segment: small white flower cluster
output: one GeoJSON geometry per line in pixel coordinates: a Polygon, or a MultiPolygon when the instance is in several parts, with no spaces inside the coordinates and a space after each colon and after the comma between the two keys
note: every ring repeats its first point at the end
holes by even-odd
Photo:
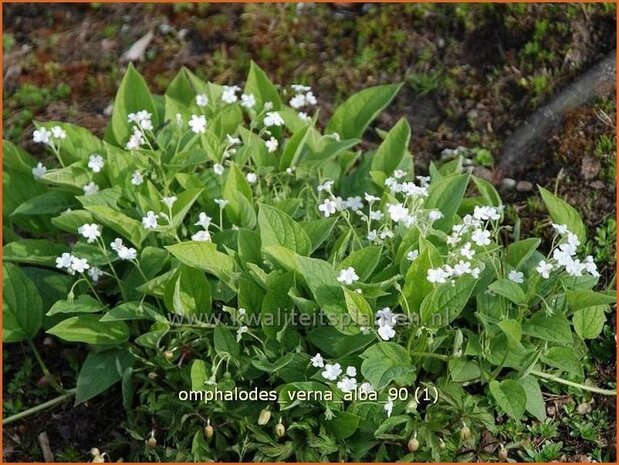
{"type": "Polygon", "coordinates": [[[353,366],[348,366],[345,371],[344,371],[339,363],[326,363],[320,353],[318,353],[310,359],[312,366],[318,368],[324,368],[321,374],[324,379],[331,381],[337,381],[337,386],[342,392],[346,393],[358,390],[361,392],[375,392],[374,388],[370,383],[366,382],[359,384],[356,378],[357,374],[357,369],[353,366]]]}
{"type": "Polygon", "coordinates": [[[234,85],[232,86],[224,86],[223,91],[221,96],[221,100],[225,103],[230,104],[234,103],[238,101],[238,96],[235,94],[240,91],[240,87],[234,85]]]}
{"type": "Polygon", "coordinates": [[[152,131],[154,128],[152,121],[152,114],[146,110],[140,110],[139,112],[128,114],[128,122],[134,124],[133,129],[133,133],[130,137],[126,145],[127,150],[137,150],[145,144],[146,144],[145,131],[152,131]]]}
{"type": "Polygon", "coordinates": [[[41,177],[46,174],[47,170],[47,169],[40,161],[36,166],[32,168],[32,173],[34,178],[37,179],[41,177]]]}
{"type": "Polygon", "coordinates": [[[96,241],[97,238],[101,236],[101,230],[99,225],[94,223],[89,224],[84,224],[77,229],[78,233],[80,234],[85,238],[86,238],[88,243],[92,243],[96,241]]]}
{"type": "Polygon", "coordinates": [[[83,273],[90,268],[87,259],[78,257],[69,253],[63,253],[62,255],[56,258],[56,268],[61,269],[66,269],[69,274],[72,275],[76,273],[83,273]]]}
{"type": "Polygon", "coordinates": [[[249,110],[250,109],[254,108],[256,104],[256,100],[254,95],[252,94],[247,94],[243,93],[241,96],[241,106],[249,110]]]}
{"type": "MultiPolygon", "coordinates": [[[[297,84],[291,86],[295,93],[295,95],[290,99],[289,104],[293,109],[298,110],[306,106],[313,106],[317,104],[317,100],[312,91],[311,87],[297,84]]],[[[304,121],[309,121],[310,119],[309,115],[303,111],[299,111],[298,116],[304,121]]]]}
{"type": "Polygon", "coordinates": [[[53,126],[50,131],[44,127],[42,127],[33,131],[33,142],[52,146],[55,139],[56,140],[61,140],[66,138],[66,133],[64,129],[59,126],[53,126]]]}
{"type": "Polygon", "coordinates": [[[347,285],[351,285],[360,279],[353,267],[348,267],[348,268],[341,270],[337,278],[338,282],[347,285]]]}
{"type": "Polygon", "coordinates": [[[568,275],[577,277],[582,276],[585,272],[595,277],[599,277],[599,273],[596,265],[591,255],[586,256],[584,260],[582,261],[576,257],[577,250],[580,245],[580,241],[576,235],[569,231],[566,225],[552,224],[560,239],[558,244],[552,249],[552,258],[545,260],[541,260],[535,270],[545,279],[548,279],[553,270],[559,270],[562,266],[568,275]]]}
{"type": "Polygon", "coordinates": [[[196,226],[200,226],[204,229],[197,232],[191,236],[192,241],[211,242],[211,235],[208,229],[211,223],[212,218],[208,216],[205,212],[200,212],[198,220],[195,224],[196,226]]]}
{"type": "Polygon", "coordinates": [[[96,154],[91,154],[89,157],[88,167],[95,173],[99,173],[103,168],[105,164],[104,159],[101,155],[94,153],[96,154]]]}
{"type": "Polygon", "coordinates": [[[135,260],[137,257],[137,253],[136,249],[129,247],[125,246],[121,238],[116,238],[109,246],[116,252],[118,257],[122,260],[135,260]]]}
{"type": "Polygon", "coordinates": [[[280,112],[272,111],[267,111],[263,121],[265,127],[278,126],[283,126],[285,122],[279,113],[280,112]]]}
{"type": "Polygon", "coordinates": [[[92,181],[82,187],[83,190],[85,195],[91,195],[95,194],[99,192],[99,186],[94,182],[92,181]]]}
{"type": "Polygon", "coordinates": [[[188,123],[193,133],[198,134],[205,134],[207,127],[207,121],[205,115],[198,115],[192,114],[190,119],[188,123]]]}
{"type": "Polygon", "coordinates": [[[339,211],[349,210],[360,213],[360,211],[364,205],[361,196],[349,196],[346,200],[334,195],[332,192],[334,181],[330,180],[326,180],[325,182],[317,186],[317,193],[326,192],[329,196],[318,206],[318,210],[322,213],[324,217],[329,217],[339,211]]]}
{"type": "Polygon", "coordinates": [[[376,324],[378,328],[378,333],[382,340],[387,341],[395,337],[395,332],[394,328],[397,324],[397,319],[396,314],[393,313],[389,307],[386,307],[376,312],[376,324]]]}

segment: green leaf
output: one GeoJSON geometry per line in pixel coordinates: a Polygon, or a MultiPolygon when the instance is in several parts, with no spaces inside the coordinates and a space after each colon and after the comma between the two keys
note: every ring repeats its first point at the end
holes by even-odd
{"type": "Polygon", "coordinates": [[[164,301],[169,311],[181,315],[187,315],[199,313],[211,313],[211,296],[210,285],[203,272],[187,266],[181,266],[174,278],[169,280],[164,293],[164,301]]]}
{"type": "Polygon", "coordinates": [[[239,345],[231,331],[223,325],[215,326],[214,333],[214,345],[216,352],[220,355],[228,355],[234,359],[238,358],[240,354],[239,345]]]}
{"type": "Polygon", "coordinates": [[[378,246],[367,246],[352,253],[338,265],[336,269],[339,271],[349,267],[353,267],[357,273],[361,281],[365,281],[369,278],[376,267],[381,256],[382,247],[378,246]]]}
{"type": "Polygon", "coordinates": [[[55,266],[55,260],[58,256],[67,251],[67,247],[52,241],[41,239],[24,239],[6,244],[3,248],[3,257],[4,261],[25,264],[30,264],[44,266],[55,266]]]}
{"type": "Polygon", "coordinates": [[[462,201],[465,192],[469,182],[470,174],[457,174],[455,175],[447,176],[431,183],[428,191],[428,195],[424,207],[430,209],[439,209],[443,214],[443,218],[435,222],[433,225],[435,229],[445,230],[451,227],[453,221],[453,217],[457,212],[462,201]]]}
{"type": "Polygon", "coordinates": [[[337,217],[332,217],[306,222],[300,224],[310,239],[311,245],[311,252],[313,252],[331,235],[333,228],[337,222],[337,217]]]}
{"type": "Polygon", "coordinates": [[[519,269],[533,254],[537,249],[541,242],[541,240],[537,238],[529,238],[510,244],[505,250],[505,261],[514,268],[519,269]]]}
{"type": "Polygon", "coordinates": [[[16,208],[11,217],[33,216],[46,215],[54,215],[76,206],[76,202],[74,196],[68,192],[60,191],[50,191],[27,200],[16,208]]]}
{"type": "Polygon", "coordinates": [[[575,311],[573,315],[572,320],[575,332],[583,339],[593,339],[599,336],[603,329],[606,319],[605,313],[606,305],[594,306],[588,307],[575,311]]]}
{"type": "Polygon", "coordinates": [[[479,378],[481,375],[481,370],[478,363],[460,358],[461,359],[449,359],[449,373],[453,382],[461,383],[479,378]]]}
{"type": "Polygon", "coordinates": [[[525,391],[527,399],[526,404],[526,410],[540,421],[544,421],[546,418],[546,407],[539,384],[536,378],[529,375],[518,380],[519,383],[525,391]]]}
{"type": "Polygon", "coordinates": [[[360,355],[363,360],[361,367],[361,372],[364,378],[368,380],[376,389],[381,389],[393,382],[399,385],[406,386],[411,384],[415,378],[415,368],[412,364],[411,358],[407,350],[396,343],[388,342],[379,342],[369,348],[360,355]]]}
{"type": "Polygon", "coordinates": [[[94,221],[93,215],[89,212],[85,210],[68,210],[70,211],[65,211],[58,216],[52,218],[52,224],[63,231],[73,234],[77,234],[77,229],[84,224],[95,222],[94,221]]]}
{"type": "Polygon", "coordinates": [[[104,306],[97,301],[96,299],[88,295],[81,295],[72,301],[62,300],[57,301],[50,309],[47,313],[48,316],[64,313],[95,313],[102,310],[104,306]]]}
{"type": "Polygon", "coordinates": [[[312,344],[316,346],[321,352],[338,359],[349,356],[358,352],[375,340],[375,335],[365,335],[361,333],[353,335],[343,335],[333,327],[327,326],[316,328],[310,331],[308,337],[312,344]]]}
{"type": "Polygon", "coordinates": [[[372,159],[371,171],[383,173],[378,178],[374,178],[378,185],[382,187],[386,178],[392,174],[398,167],[404,157],[408,155],[408,149],[411,133],[410,127],[406,119],[402,118],[398,122],[387,134],[385,138],[378,148],[372,159]]]}
{"type": "Polygon", "coordinates": [[[586,290],[567,290],[565,294],[566,296],[568,305],[573,312],[584,308],[591,307],[605,306],[613,304],[616,302],[616,296],[614,295],[586,290]]]}
{"type": "Polygon", "coordinates": [[[128,239],[135,246],[139,248],[149,232],[144,229],[140,221],[134,219],[108,206],[85,206],[85,209],[93,214],[98,222],[120,234],[124,238],[128,239]]]}
{"type": "Polygon", "coordinates": [[[151,113],[154,127],[159,126],[158,113],[153,98],[144,79],[131,63],[128,68],[122,80],[114,100],[111,123],[106,134],[106,140],[111,143],[118,146],[124,147],[129,137],[132,133],[131,125],[127,119],[128,115],[142,110],[145,110],[151,113]]]}
{"type": "Polygon", "coordinates": [[[391,101],[400,89],[401,85],[382,85],[365,89],[353,95],[337,108],[327,126],[325,133],[338,133],[341,139],[353,139],[360,138],[370,124],[378,115],[391,101]]]}
{"type": "Polygon", "coordinates": [[[581,378],[583,377],[583,371],[581,362],[575,353],[574,348],[568,347],[555,346],[550,348],[542,357],[542,361],[551,366],[581,378]]]}
{"type": "Polygon", "coordinates": [[[427,280],[427,270],[441,265],[441,260],[439,252],[433,245],[428,243],[429,245],[422,250],[419,255],[410,266],[406,274],[403,289],[403,296],[401,300],[406,299],[402,306],[410,308],[414,312],[419,311],[424,298],[434,290],[434,285],[427,280]]]}
{"type": "Polygon", "coordinates": [[[557,224],[563,224],[567,225],[569,231],[575,234],[582,244],[586,241],[586,228],[578,212],[569,204],[542,187],[538,186],[539,191],[553,221],[557,224]]]}
{"type": "Polygon", "coordinates": [[[287,142],[280,157],[279,170],[283,171],[292,166],[296,166],[305,146],[306,141],[310,132],[311,126],[305,126],[293,134],[287,142]]]}
{"type": "Polygon", "coordinates": [[[345,411],[335,411],[333,418],[324,422],[326,428],[333,436],[336,440],[340,441],[353,435],[357,429],[361,420],[362,419],[358,416],[345,411]]]}
{"type": "Polygon", "coordinates": [[[468,301],[476,284],[476,280],[471,277],[467,276],[458,279],[454,285],[440,285],[424,298],[420,308],[421,322],[430,327],[442,327],[447,325],[457,317],[464,308],[468,301]]]}
{"type": "Polygon", "coordinates": [[[506,319],[496,323],[499,327],[507,337],[509,347],[515,348],[518,347],[522,337],[522,331],[520,323],[516,320],[512,319],[506,319]]]}
{"type": "Polygon", "coordinates": [[[519,285],[512,281],[508,279],[502,279],[490,284],[489,289],[496,294],[500,295],[506,298],[517,305],[524,304],[526,300],[525,293],[519,285]]]}
{"type": "Polygon", "coordinates": [[[569,323],[565,316],[558,314],[550,316],[546,315],[543,311],[537,311],[528,321],[524,323],[522,329],[525,334],[551,342],[566,343],[572,343],[572,336],[569,323]]]}
{"type": "Polygon", "coordinates": [[[103,351],[94,351],[89,353],[80,370],[77,380],[77,389],[75,403],[76,405],[84,402],[107,390],[111,386],[120,381],[124,372],[133,365],[134,359],[132,355],[126,350],[118,349],[112,349],[103,351]]]}
{"type": "Polygon", "coordinates": [[[108,311],[101,319],[102,322],[109,321],[134,320],[161,319],[164,318],[156,309],[149,304],[139,301],[128,301],[120,304],[108,311]]]}
{"type": "Polygon", "coordinates": [[[40,329],[42,322],[42,302],[37,289],[33,283],[19,267],[3,262],[3,342],[7,343],[20,341],[33,338],[40,329]]]}
{"type": "Polygon", "coordinates": [[[235,262],[233,258],[221,252],[217,251],[215,244],[208,242],[199,242],[191,241],[189,242],[183,242],[165,247],[168,251],[182,263],[190,267],[196,268],[207,272],[217,277],[229,285],[232,284],[235,267],[235,262]]]}
{"type": "Polygon", "coordinates": [[[100,321],[100,315],[95,315],[85,314],[66,319],[46,332],[69,342],[79,342],[96,345],[106,345],[119,344],[128,340],[129,336],[129,328],[123,321],[103,322],[100,321]]]}
{"type": "Polygon", "coordinates": [[[302,255],[309,255],[311,248],[311,243],[310,239],[300,225],[294,221],[291,217],[282,211],[274,207],[264,204],[260,204],[258,218],[262,247],[277,246],[283,246],[302,255]]]}
{"type": "Polygon", "coordinates": [[[264,103],[269,101],[272,102],[274,110],[279,110],[282,105],[279,95],[275,87],[271,82],[264,71],[253,61],[250,62],[250,68],[246,83],[244,90],[244,93],[249,94],[253,94],[256,100],[256,107],[261,110],[264,104],[264,103]]]}
{"type": "Polygon", "coordinates": [[[509,416],[518,421],[522,416],[526,408],[527,396],[523,387],[515,381],[507,379],[501,382],[494,380],[489,383],[489,389],[491,394],[501,409],[509,416]]]}
{"type": "Polygon", "coordinates": [[[484,179],[480,178],[476,176],[472,176],[472,179],[477,189],[483,198],[486,205],[498,207],[502,204],[500,197],[494,186],[489,182],[484,179]]]}
{"type": "Polygon", "coordinates": [[[367,300],[361,295],[349,289],[344,288],[344,292],[347,310],[349,315],[354,323],[361,327],[371,327],[374,322],[374,314],[367,300]]]}

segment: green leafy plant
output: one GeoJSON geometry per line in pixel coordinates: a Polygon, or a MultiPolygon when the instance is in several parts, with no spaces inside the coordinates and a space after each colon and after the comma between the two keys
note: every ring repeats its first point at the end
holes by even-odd
{"type": "Polygon", "coordinates": [[[591,257],[577,258],[586,233],[577,211],[556,196],[540,188],[555,229],[554,242],[541,251],[539,238],[511,240],[509,227],[502,225],[503,206],[494,186],[465,170],[460,158],[430,169],[430,177],[416,176],[409,148],[411,130],[405,118],[385,133],[376,149],[363,152],[358,146],[364,133],[399,90],[398,84],[373,87],[354,95],[336,109],[322,134],[317,123],[314,94],[307,86],[275,87],[259,67],[253,63],[244,89],[205,82],[184,68],[161,95],[152,95],[140,74],[130,65],[118,91],[110,124],[102,140],[80,127],[58,122],[37,122],[33,137],[56,157],[59,165],[48,168],[17,146],[4,141],[4,342],[31,341],[42,330],[69,343],[83,343],[89,351],[73,390],[55,384],[63,399],[74,394],[77,403],[88,401],[120,382],[126,414],[125,427],[133,441],[144,441],[144,449],[135,456],[156,460],[283,460],[462,460],[484,431],[499,435],[498,422],[546,418],[542,390],[546,384],[614,396],[612,387],[584,384],[583,361],[587,356],[587,340],[600,336],[615,293],[595,289],[599,274],[591,257]]]}

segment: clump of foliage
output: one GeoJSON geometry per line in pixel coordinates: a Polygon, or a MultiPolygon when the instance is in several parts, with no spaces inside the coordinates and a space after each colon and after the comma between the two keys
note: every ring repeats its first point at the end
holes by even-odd
{"type": "MultiPolygon", "coordinates": [[[[553,243],[543,252],[538,237],[518,238],[503,222],[503,204],[492,185],[466,171],[460,158],[430,169],[430,177],[415,176],[409,145],[411,130],[404,118],[386,133],[376,150],[357,149],[367,128],[398,92],[399,85],[382,85],[358,92],[338,107],[322,132],[317,125],[316,97],[306,85],[278,89],[254,63],[244,88],[206,83],[187,70],[180,71],[163,96],[152,95],[140,74],[130,66],[116,96],[111,122],[102,141],[81,127],[58,122],[35,123],[34,141],[45,145],[59,162],[50,168],[9,142],[4,141],[4,342],[30,340],[42,330],[67,342],[86,344],[89,350],[73,391],[80,404],[121,383],[128,431],[136,454],[155,460],[444,461],[470,459],[482,433],[489,432],[507,444],[498,423],[546,419],[542,390],[546,384],[610,395],[615,391],[584,383],[583,362],[588,356],[586,341],[601,335],[614,294],[596,288],[598,273],[592,257],[580,254],[586,231],[576,210],[548,191],[540,189],[555,231],[553,243]]],[[[501,446],[498,457],[505,459],[509,452],[501,446]]]]}

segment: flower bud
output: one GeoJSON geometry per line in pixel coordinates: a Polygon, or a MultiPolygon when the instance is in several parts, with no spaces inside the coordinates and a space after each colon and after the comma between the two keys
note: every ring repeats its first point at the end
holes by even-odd
{"type": "Polygon", "coordinates": [[[416,400],[413,397],[408,403],[406,407],[406,411],[409,413],[413,413],[417,411],[418,404],[416,400]]]}
{"type": "Polygon", "coordinates": [[[158,376],[156,372],[149,372],[148,375],[147,375],[150,380],[154,380],[158,378],[158,376]]]}
{"type": "Polygon", "coordinates": [[[471,431],[466,424],[463,424],[463,426],[460,431],[459,433],[460,437],[461,440],[465,441],[471,438],[472,434],[471,431]]]}
{"type": "Polygon", "coordinates": [[[205,436],[207,439],[211,439],[213,437],[214,433],[214,429],[210,424],[210,419],[207,420],[207,424],[204,428],[204,432],[205,436]]]}
{"type": "Polygon", "coordinates": [[[174,355],[172,350],[167,350],[163,352],[163,356],[167,361],[171,361],[174,355]]]}
{"type": "Polygon", "coordinates": [[[417,451],[419,447],[419,441],[415,438],[417,437],[412,437],[408,442],[407,447],[408,445],[408,451],[412,453],[417,451]]]}
{"type": "Polygon", "coordinates": [[[503,461],[507,460],[508,455],[508,451],[502,446],[501,447],[499,450],[498,455],[499,461],[503,462],[503,461]]]}
{"type": "Polygon", "coordinates": [[[271,412],[268,408],[264,408],[260,413],[258,420],[258,424],[262,426],[262,425],[266,425],[269,421],[271,417],[271,412]]]}
{"type": "Polygon", "coordinates": [[[284,436],[286,431],[285,427],[282,423],[281,417],[280,419],[276,426],[275,427],[275,434],[277,438],[280,438],[284,436]]]}
{"type": "Polygon", "coordinates": [[[155,449],[157,446],[157,441],[155,437],[153,432],[151,432],[151,434],[149,438],[146,441],[147,446],[151,449],[155,449]]]}

